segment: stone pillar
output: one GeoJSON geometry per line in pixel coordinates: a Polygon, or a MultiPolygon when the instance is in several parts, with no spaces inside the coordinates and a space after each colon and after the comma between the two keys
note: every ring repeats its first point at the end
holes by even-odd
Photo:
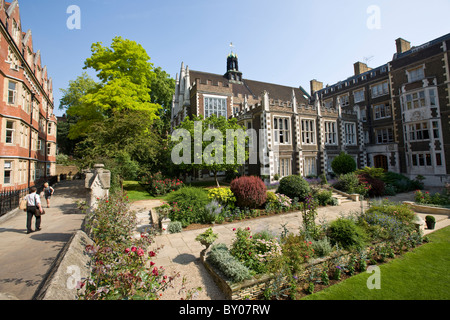
{"type": "Polygon", "coordinates": [[[96,209],[98,200],[109,196],[110,182],[110,171],[104,169],[104,164],[96,164],[92,170],[86,172],[85,184],[85,188],[88,189],[86,202],[89,212],[96,209]]]}

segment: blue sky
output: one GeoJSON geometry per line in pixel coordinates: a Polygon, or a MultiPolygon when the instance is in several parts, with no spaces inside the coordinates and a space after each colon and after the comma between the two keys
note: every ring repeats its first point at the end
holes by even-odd
{"type": "MultiPolygon", "coordinates": [[[[155,66],[159,66],[175,78],[183,61],[190,69],[221,74],[225,73],[226,57],[230,51],[229,43],[234,43],[234,51],[239,55],[239,67],[245,78],[296,87],[301,86],[309,92],[309,83],[312,78],[332,85],[353,75],[353,63],[367,59],[369,67],[377,67],[391,60],[396,49],[394,40],[400,37],[410,41],[413,46],[418,46],[450,32],[450,0],[406,0],[314,1],[288,0],[269,1],[265,0],[158,0],[38,0],[19,0],[23,31],[32,29],[34,50],[41,49],[42,64],[47,66],[54,85],[56,115],[61,115],[63,111],[58,110],[61,96],[60,88],[67,88],[69,81],[82,74],[85,59],[90,56],[92,43],[101,42],[108,47],[115,35],[139,42],[146,50],[155,66]],[[66,12],[70,4],[79,6],[81,13],[81,29],[69,30],[66,22],[71,15],[66,12]]],[[[95,76],[95,72],[87,70],[90,75],[95,76]]]]}

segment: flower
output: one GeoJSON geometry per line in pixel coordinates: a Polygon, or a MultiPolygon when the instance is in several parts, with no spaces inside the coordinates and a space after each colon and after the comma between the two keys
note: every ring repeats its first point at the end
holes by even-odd
{"type": "Polygon", "coordinates": [[[131,249],[132,252],[136,252],[137,248],[133,246],[131,249]]]}
{"type": "Polygon", "coordinates": [[[233,231],[236,231],[236,228],[233,228],[233,231]]]}
{"type": "Polygon", "coordinates": [[[139,248],[137,251],[137,255],[139,256],[143,256],[145,252],[144,251],[142,248],[139,248]]]}
{"type": "Polygon", "coordinates": [[[129,253],[130,252],[130,248],[126,248],[125,251],[125,253],[129,253]]]}
{"type": "Polygon", "coordinates": [[[156,256],[156,253],[153,251],[149,251],[149,256],[152,257],[156,256]]]}

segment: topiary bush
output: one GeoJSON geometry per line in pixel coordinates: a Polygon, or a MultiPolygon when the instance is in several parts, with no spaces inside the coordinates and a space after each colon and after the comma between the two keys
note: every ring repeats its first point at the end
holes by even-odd
{"type": "Polygon", "coordinates": [[[355,171],[357,167],[355,160],[349,155],[341,151],[340,155],[334,158],[331,164],[331,167],[334,173],[338,175],[350,173],[355,171]]]}
{"type": "Polygon", "coordinates": [[[233,193],[236,198],[236,206],[243,208],[258,208],[264,205],[266,201],[267,197],[267,188],[263,181],[259,177],[251,176],[243,176],[233,180],[230,185],[230,189],[233,193]]]}
{"type": "Polygon", "coordinates": [[[276,193],[283,194],[287,196],[292,199],[296,198],[300,201],[304,201],[308,195],[311,191],[310,184],[309,186],[308,182],[298,175],[293,175],[282,178],[280,181],[280,183],[276,193]]]}
{"type": "Polygon", "coordinates": [[[340,218],[330,223],[328,230],[328,235],[332,244],[334,245],[336,244],[345,249],[359,248],[363,248],[367,238],[365,231],[360,227],[352,220],[343,218],[340,218]]]}

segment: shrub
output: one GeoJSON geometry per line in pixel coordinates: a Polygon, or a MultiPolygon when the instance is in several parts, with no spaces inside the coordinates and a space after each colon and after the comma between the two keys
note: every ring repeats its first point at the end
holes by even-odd
{"type": "Polygon", "coordinates": [[[206,231],[198,235],[195,239],[197,241],[198,241],[208,249],[212,244],[218,237],[218,234],[214,233],[212,229],[213,228],[208,228],[206,231]]]}
{"type": "Polygon", "coordinates": [[[180,206],[184,207],[201,208],[205,207],[210,201],[208,195],[206,191],[200,188],[192,187],[184,187],[169,194],[166,199],[170,204],[175,202],[180,206]]]}
{"type": "Polygon", "coordinates": [[[390,202],[386,200],[381,201],[377,201],[372,203],[370,207],[365,213],[378,212],[383,213],[395,218],[405,223],[410,223],[414,220],[415,216],[414,211],[409,208],[407,204],[399,204],[390,202]]]}
{"type": "Polygon", "coordinates": [[[178,221],[171,221],[168,228],[169,233],[173,234],[174,233],[180,233],[182,230],[182,223],[178,221]]]}
{"type": "Polygon", "coordinates": [[[380,197],[384,195],[385,189],[385,184],[382,180],[373,177],[368,174],[364,173],[365,174],[360,174],[358,177],[361,184],[366,183],[364,184],[370,185],[370,190],[369,188],[368,192],[369,197],[380,197]]]}
{"type": "Polygon", "coordinates": [[[296,198],[300,201],[304,201],[308,195],[312,191],[307,181],[298,175],[291,175],[281,179],[279,186],[276,192],[280,194],[283,194],[287,196],[292,199],[296,198]]]}
{"type": "Polygon", "coordinates": [[[332,251],[333,249],[328,237],[324,237],[324,238],[316,240],[311,240],[311,246],[314,251],[315,256],[318,257],[323,257],[329,255],[332,251]]]}
{"type": "Polygon", "coordinates": [[[237,259],[231,255],[227,248],[225,244],[219,244],[212,246],[207,258],[207,261],[220,270],[230,281],[234,283],[242,281],[250,278],[251,274],[250,270],[246,267],[237,259]]]}
{"type": "Polygon", "coordinates": [[[361,248],[363,247],[367,237],[364,230],[360,227],[352,220],[343,218],[338,219],[333,221],[330,225],[328,231],[331,243],[333,244],[337,244],[345,249],[357,248],[361,248]]]}
{"type": "Polygon", "coordinates": [[[383,168],[368,167],[366,166],[365,168],[356,170],[355,173],[357,175],[367,175],[373,178],[379,179],[383,180],[385,173],[383,168]]]}
{"type": "Polygon", "coordinates": [[[322,190],[317,193],[316,198],[319,204],[320,205],[325,206],[331,203],[332,193],[332,191],[328,190],[322,190]]]}
{"type": "Polygon", "coordinates": [[[153,174],[149,173],[141,177],[139,183],[149,194],[157,196],[164,195],[170,192],[175,191],[179,189],[183,186],[183,182],[181,180],[174,178],[170,178],[164,177],[160,172],[153,174]]]}
{"type": "Polygon", "coordinates": [[[267,193],[266,204],[270,203],[274,203],[278,201],[278,199],[275,193],[270,191],[268,192],[267,193]]]}
{"type": "Polygon", "coordinates": [[[334,188],[341,191],[348,193],[352,193],[356,190],[360,183],[360,181],[358,177],[355,173],[351,173],[343,174],[339,176],[337,180],[333,185],[334,188]]]}
{"type": "Polygon", "coordinates": [[[338,175],[350,173],[355,171],[357,166],[355,160],[349,155],[341,151],[340,155],[334,158],[331,164],[332,169],[334,173],[338,175]]]}
{"type": "Polygon", "coordinates": [[[234,209],[235,208],[236,198],[230,188],[214,188],[208,190],[208,195],[209,199],[213,199],[216,200],[224,206],[228,206],[229,208],[234,209]]]}
{"type": "Polygon", "coordinates": [[[267,190],[266,186],[260,177],[250,176],[244,176],[233,180],[230,185],[230,188],[236,198],[236,203],[238,207],[245,208],[258,208],[262,206],[266,202],[267,194],[266,196],[267,190]]]}

